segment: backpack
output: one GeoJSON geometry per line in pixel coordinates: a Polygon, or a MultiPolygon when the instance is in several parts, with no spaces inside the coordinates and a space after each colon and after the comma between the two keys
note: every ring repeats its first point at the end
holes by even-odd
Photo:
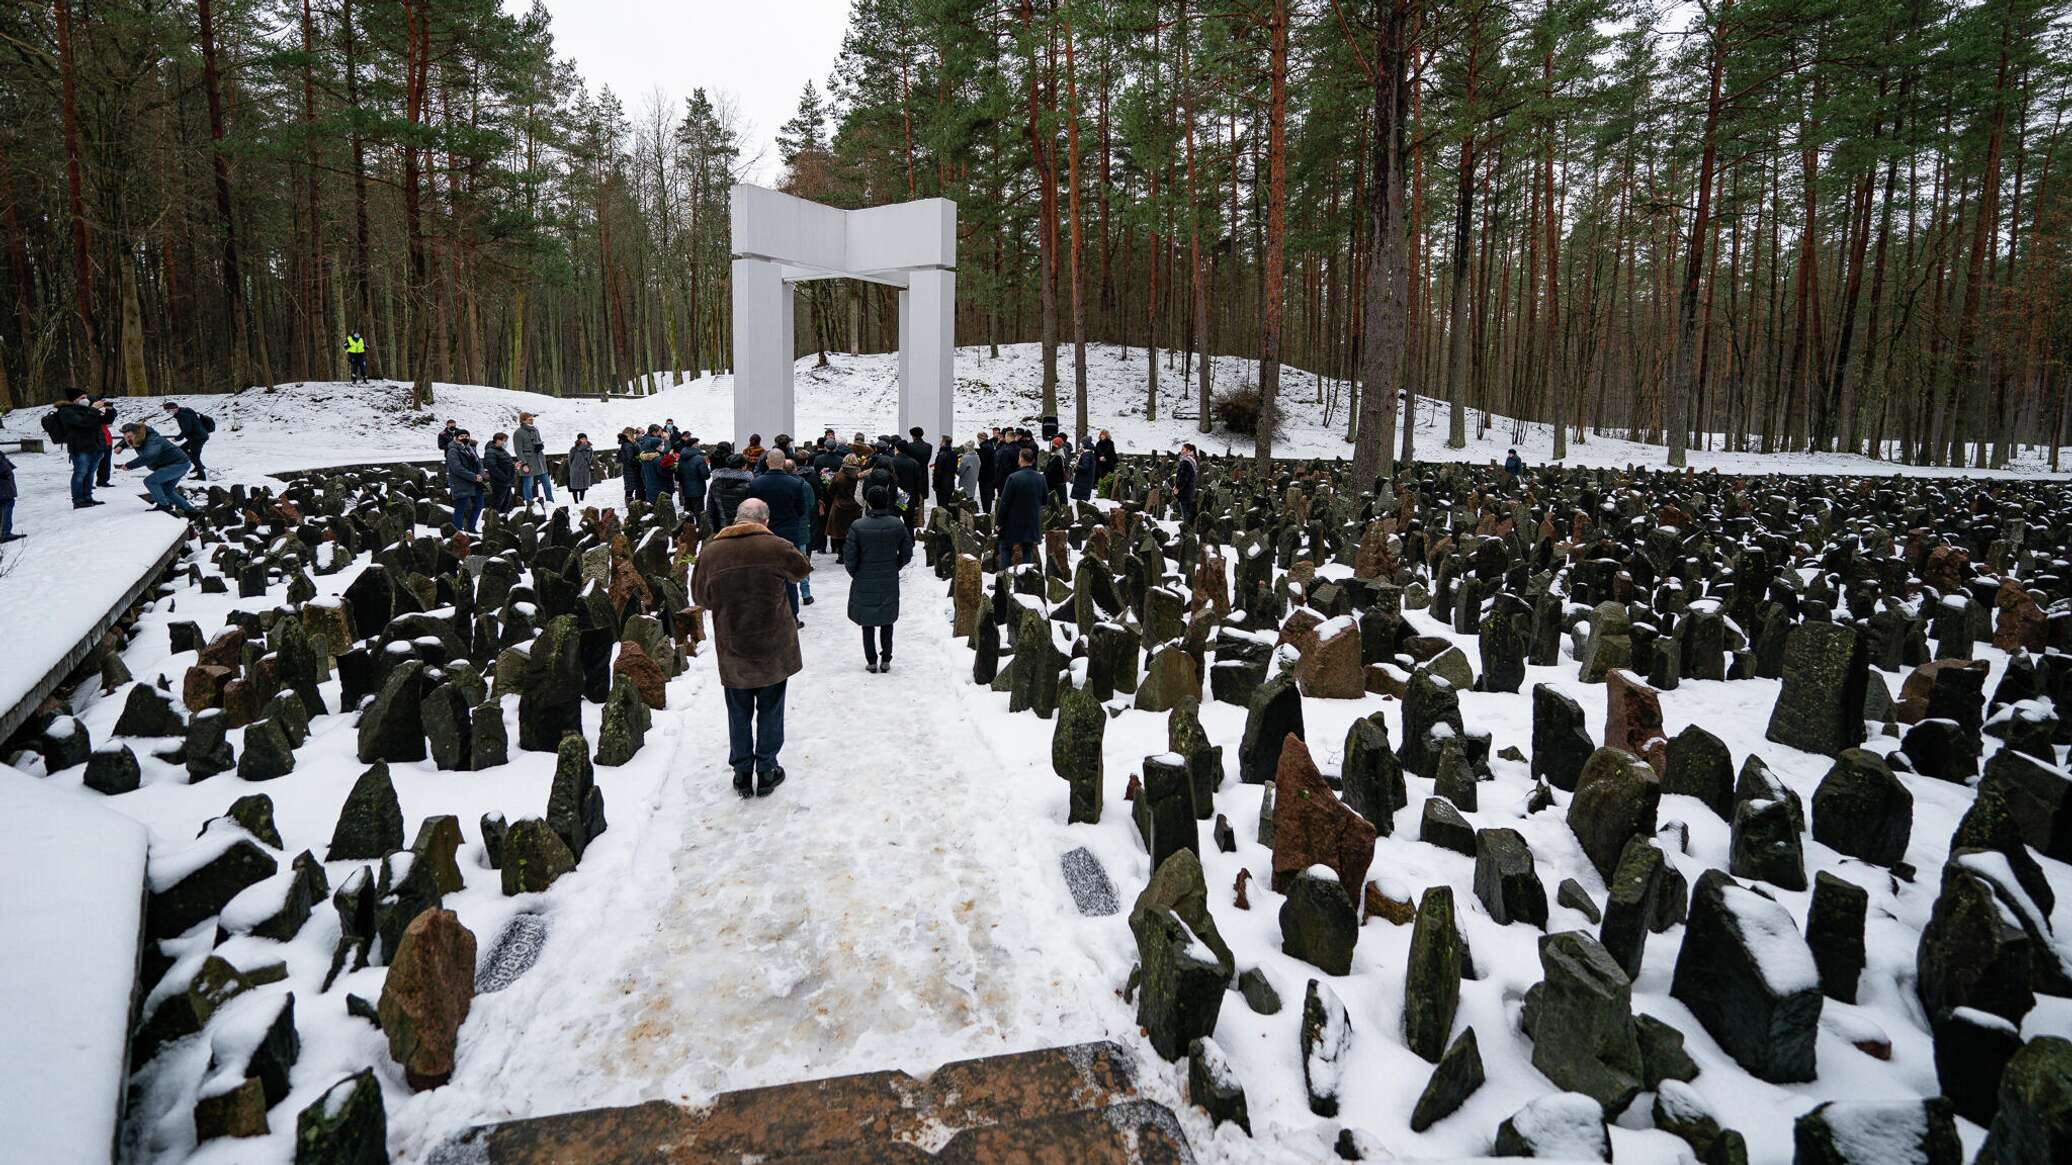
{"type": "Polygon", "coordinates": [[[53,443],[62,445],[66,440],[66,431],[54,408],[44,414],[41,419],[42,427],[53,443]]]}
{"type": "Polygon", "coordinates": [[[196,413],[198,422],[203,432],[212,433],[216,431],[216,424],[212,416],[205,414],[196,413]]]}

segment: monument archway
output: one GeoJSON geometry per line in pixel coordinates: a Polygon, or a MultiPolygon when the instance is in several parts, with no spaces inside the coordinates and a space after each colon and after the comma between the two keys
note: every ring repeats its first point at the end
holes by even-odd
{"type": "Polygon", "coordinates": [[[900,432],[919,425],[930,437],[953,432],[953,365],[956,231],[956,204],[946,199],[926,199],[856,210],[843,210],[750,184],[736,184],[731,191],[732,281],[735,439],[759,432],[767,441],[779,433],[797,434],[793,378],[795,357],[793,284],[814,279],[851,278],[898,288],[900,432]]]}

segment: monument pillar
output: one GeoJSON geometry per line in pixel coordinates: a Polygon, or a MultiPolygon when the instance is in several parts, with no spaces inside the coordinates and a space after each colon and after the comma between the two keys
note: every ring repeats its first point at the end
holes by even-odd
{"type": "Polygon", "coordinates": [[[739,257],[732,261],[731,297],[733,314],[734,432],[728,436],[741,443],[752,433],[761,433],[766,443],[795,429],[794,386],[794,319],[793,288],[784,279],[781,264],[765,260],[739,257]]]}

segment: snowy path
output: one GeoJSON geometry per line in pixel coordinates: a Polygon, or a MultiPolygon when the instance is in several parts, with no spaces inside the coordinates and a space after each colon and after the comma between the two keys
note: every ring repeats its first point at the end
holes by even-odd
{"type": "Polygon", "coordinates": [[[1091,947],[1100,945],[1073,909],[1037,807],[1063,795],[1044,754],[1003,756],[982,734],[963,730],[968,657],[947,633],[948,601],[918,555],[906,574],[894,673],[866,675],[855,628],[844,615],[849,580],[830,556],[816,557],[817,604],[805,610],[804,671],[790,681],[784,761],[790,781],[769,799],[743,802],[730,789],[722,698],[709,654],[670,687],[671,710],[659,715],[647,747],[674,747],[669,772],[646,805],[613,801],[611,770],[600,770],[611,831],[639,831],[636,841],[572,876],[587,880],[554,911],[542,961],[508,990],[479,998],[464,1030],[454,1086],[415,1096],[393,1117],[413,1155],[467,1123],[658,1098],[695,1102],[718,1091],[877,1068],[927,1069],[947,1060],[1102,1037],[1113,997],[1091,947]]]}

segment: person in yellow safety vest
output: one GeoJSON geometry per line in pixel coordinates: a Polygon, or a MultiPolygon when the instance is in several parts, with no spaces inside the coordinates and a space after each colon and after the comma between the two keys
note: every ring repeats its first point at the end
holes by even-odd
{"type": "Polygon", "coordinates": [[[350,372],[354,384],[369,379],[366,356],[366,341],[356,332],[351,332],[345,340],[345,351],[348,356],[350,372]]]}

